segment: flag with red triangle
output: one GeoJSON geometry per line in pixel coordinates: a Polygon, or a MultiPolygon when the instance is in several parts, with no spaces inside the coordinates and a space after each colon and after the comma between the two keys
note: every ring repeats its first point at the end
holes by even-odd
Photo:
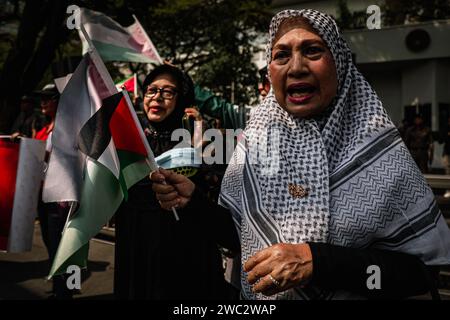
{"type": "Polygon", "coordinates": [[[53,148],[44,184],[43,198],[45,202],[54,202],[67,201],[72,203],[71,213],[65,228],[49,276],[65,273],[68,265],[86,266],[89,242],[112,217],[123,200],[127,198],[127,190],[134,184],[147,176],[154,167],[147,160],[154,158],[126,91],[118,92],[106,68],[98,56],[94,52],[86,54],[64,89],[59,102],[52,139],[53,148]]]}

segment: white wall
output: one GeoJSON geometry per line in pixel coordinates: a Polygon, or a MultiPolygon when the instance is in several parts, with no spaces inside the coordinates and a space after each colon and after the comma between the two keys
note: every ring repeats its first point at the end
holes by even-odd
{"type": "Polygon", "coordinates": [[[351,49],[356,55],[356,63],[371,63],[376,62],[399,61],[448,57],[450,56],[450,20],[443,20],[426,23],[385,28],[378,30],[370,30],[366,29],[349,31],[343,33],[351,49]],[[408,33],[417,28],[424,29],[429,33],[431,40],[430,46],[422,52],[416,53],[412,52],[406,47],[405,40],[408,33]]]}

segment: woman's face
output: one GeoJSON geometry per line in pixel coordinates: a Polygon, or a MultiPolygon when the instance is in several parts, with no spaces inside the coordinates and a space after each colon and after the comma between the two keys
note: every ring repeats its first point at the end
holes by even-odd
{"type": "Polygon", "coordinates": [[[154,122],[161,122],[167,118],[174,110],[177,102],[177,83],[174,77],[169,74],[162,74],[157,76],[147,88],[144,97],[144,110],[149,121],[154,122]]]}
{"type": "Polygon", "coordinates": [[[279,31],[282,35],[274,44],[272,50],[272,60],[269,66],[272,84],[277,102],[288,112],[294,116],[302,118],[308,118],[319,114],[329,106],[336,94],[338,86],[336,68],[332,55],[321,37],[314,33],[311,27],[307,28],[299,26],[294,26],[282,34],[281,26],[279,31]]]}

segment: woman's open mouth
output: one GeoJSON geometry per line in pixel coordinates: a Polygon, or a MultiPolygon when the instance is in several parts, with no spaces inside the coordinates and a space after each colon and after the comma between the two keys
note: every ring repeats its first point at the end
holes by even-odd
{"type": "Polygon", "coordinates": [[[293,103],[294,104],[301,104],[305,103],[313,97],[316,91],[316,87],[310,84],[306,83],[298,83],[294,84],[288,85],[287,92],[289,102],[293,103]]]}
{"type": "Polygon", "coordinates": [[[157,113],[163,110],[163,108],[157,107],[150,107],[149,110],[151,113],[157,113]]]}

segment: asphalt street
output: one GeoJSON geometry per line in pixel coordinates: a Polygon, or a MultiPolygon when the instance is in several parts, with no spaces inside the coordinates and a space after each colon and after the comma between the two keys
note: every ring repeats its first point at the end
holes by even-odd
{"type": "MultiPolygon", "coordinates": [[[[51,282],[45,279],[48,274],[50,266],[46,249],[42,240],[40,232],[40,226],[36,222],[32,251],[24,253],[6,253],[0,252],[0,300],[25,300],[46,299],[52,294],[51,290],[52,286],[51,282]]],[[[90,243],[88,270],[82,272],[82,279],[80,292],[74,295],[74,299],[113,299],[114,251],[114,244],[110,242],[97,240],[93,239],[90,243]]]]}

